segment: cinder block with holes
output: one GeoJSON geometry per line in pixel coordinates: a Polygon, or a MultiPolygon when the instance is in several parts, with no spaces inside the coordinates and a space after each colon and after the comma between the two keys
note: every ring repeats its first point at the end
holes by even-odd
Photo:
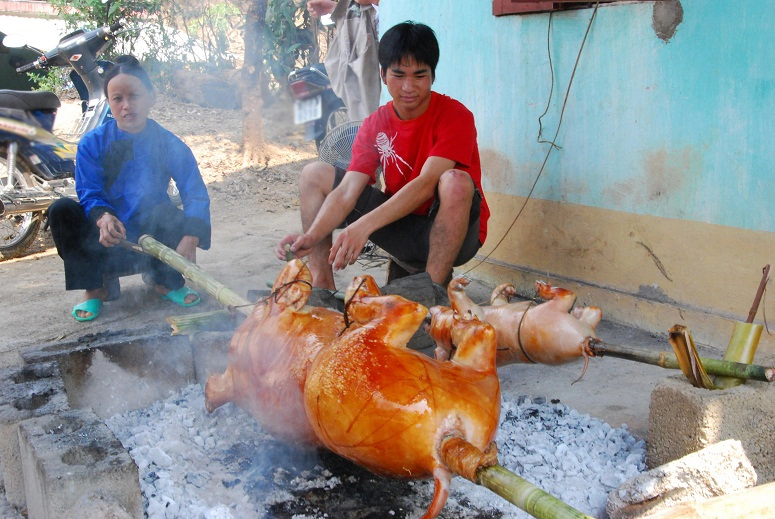
{"type": "Polygon", "coordinates": [[[649,433],[647,453],[647,465],[652,468],[680,458],[723,440],[732,439],[740,441],[747,456],[757,473],[759,484],[775,481],[775,383],[748,381],[744,385],[722,390],[708,390],[693,387],[681,374],[664,378],[654,389],[651,396],[649,419],[649,433]]]}
{"type": "Polygon", "coordinates": [[[47,362],[6,369],[0,372],[0,460],[3,470],[3,478],[7,500],[12,505],[18,508],[23,508],[25,504],[25,493],[21,468],[17,429],[20,422],[32,418],[64,411],[69,409],[64,383],[57,362],[47,362]]]}
{"type": "Polygon", "coordinates": [[[81,497],[99,492],[112,497],[131,517],[143,518],[142,500],[137,466],[117,438],[97,415],[91,409],[79,409],[31,419],[19,424],[18,435],[29,519],[54,519],[72,515],[81,497]]]}

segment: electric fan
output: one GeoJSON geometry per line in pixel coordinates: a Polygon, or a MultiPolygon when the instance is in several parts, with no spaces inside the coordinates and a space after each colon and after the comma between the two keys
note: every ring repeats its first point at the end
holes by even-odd
{"type": "Polygon", "coordinates": [[[339,125],[332,129],[324,138],[320,145],[319,152],[319,160],[333,165],[342,169],[346,170],[349,165],[351,158],[351,151],[354,140],[362,121],[351,121],[339,125]]]}

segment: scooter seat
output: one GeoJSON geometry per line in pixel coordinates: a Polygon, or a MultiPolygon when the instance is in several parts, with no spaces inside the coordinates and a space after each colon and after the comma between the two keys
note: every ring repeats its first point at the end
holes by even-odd
{"type": "Polygon", "coordinates": [[[47,91],[38,91],[30,92],[26,91],[4,90],[0,90],[0,107],[27,111],[42,110],[57,110],[61,105],[59,98],[54,93],[47,91]]]}

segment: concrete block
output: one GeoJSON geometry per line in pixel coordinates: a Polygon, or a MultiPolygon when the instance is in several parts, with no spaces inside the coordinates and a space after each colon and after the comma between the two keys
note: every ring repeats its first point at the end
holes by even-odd
{"type": "Polygon", "coordinates": [[[69,409],[64,383],[57,362],[48,362],[7,369],[0,372],[0,461],[2,465],[6,496],[8,503],[17,508],[23,508],[25,504],[25,494],[20,457],[17,429],[20,422],[32,418],[64,411],[69,409]]]}
{"type": "Polygon", "coordinates": [[[681,374],[663,379],[658,383],[651,395],[647,452],[647,465],[651,468],[659,466],[726,439],[739,440],[747,456],[757,473],[759,484],[775,481],[775,429],[772,425],[775,421],[775,384],[750,380],[743,385],[723,390],[707,390],[693,387],[681,374]]]}
{"type": "Polygon", "coordinates": [[[137,466],[118,440],[98,416],[89,409],[79,409],[58,414],[30,419],[19,424],[18,435],[29,519],[56,519],[66,517],[81,498],[85,495],[101,494],[111,496],[130,516],[139,518],[143,517],[142,500],[137,466]]]}
{"type": "Polygon", "coordinates": [[[609,494],[606,504],[606,511],[610,519],[632,519],[649,517],[654,513],[667,509],[680,503],[696,501],[734,493],[756,485],[757,475],[746,455],[741,443],[735,440],[725,440],[673,461],[652,469],[627,481],[609,494]]]}

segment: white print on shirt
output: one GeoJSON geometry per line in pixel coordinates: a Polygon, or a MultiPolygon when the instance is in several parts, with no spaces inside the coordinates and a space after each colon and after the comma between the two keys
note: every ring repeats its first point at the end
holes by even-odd
{"type": "Polygon", "coordinates": [[[391,160],[395,163],[398,170],[405,179],[406,175],[403,171],[398,163],[399,160],[408,167],[410,172],[413,168],[402,158],[397,154],[393,148],[393,142],[397,136],[397,132],[392,138],[388,138],[384,132],[379,132],[376,137],[376,147],[379,153],[383,172],[385,171],[391,160]]]}

